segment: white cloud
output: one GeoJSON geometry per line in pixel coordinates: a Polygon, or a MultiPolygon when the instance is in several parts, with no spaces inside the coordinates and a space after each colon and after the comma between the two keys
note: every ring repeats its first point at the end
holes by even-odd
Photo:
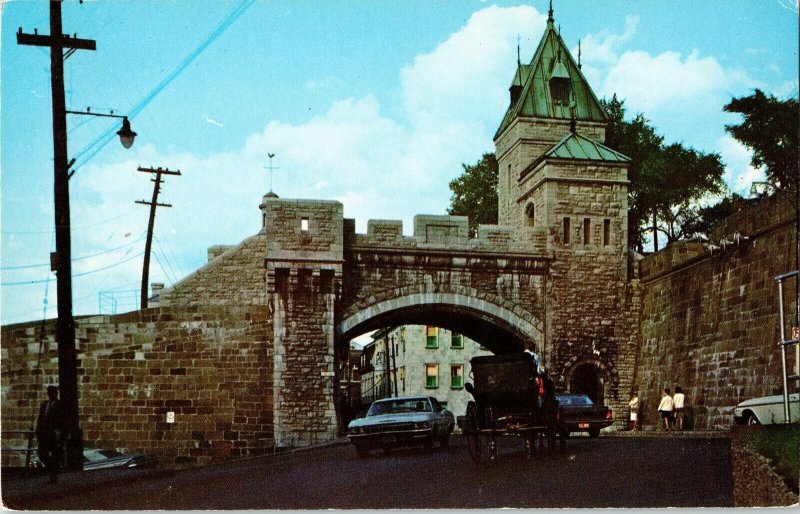
{"type": "Polygon", "coordinates": [[[519,34],[522,59],[532,54],[546,23],[546,17],[530,6],[503,8],[492,6],[474,13],[463,28],[449,37],[432,52],[418,55],[413,62],[401,71],[401,82],[406,111],[416,124],[448,122],[472,123],[497,123],[508,103],[508,87],[515,71],[517,38],[519,34]]]}
{"type": "Polygon", "coordinates": [[[685,59],[679,53],[670,51],[655,56],[643,51],[628,51],[621,55],[618,61],[608,72],[602,87],[603,94],[609,96],[614,93],[623,98],[630,109],[647,113],[682,101],[701,99],[711,95],[725,94],[729,89],[739,89],[744,85],[752,82],[743,71],[725,69],[712,57],[701,57],[698,50],[694,50],[685,59]]]}
{"type": "MultiPolygon", "coordinates": [[[[625,28],[622,34],[614,34],[607,30],[602,31],[596,34],[590,34],[584,37],[581,41],[582,64],[590,66],[611,66],[617,63],[619,58],[617,54],[621,46],[631,40],[635,33],[641,18],[638,16],[626,16],[625,23],[625,28]]],[[[577,46],[571,50],[573,55],[577,56],[577,46]]]]}
{"type": "Polygon", "coordinates": [[[752,182],[765,180],[765,174],[762,168],[754,168],[751,163],[752,153],[748,148],[738,141],[730,136],[726,135],[718,139],[716,145],[716,150],[720,155],[722,160],[725,165],[725,172],[724,179],[732,191],[742,195],[747,196],[752,182]]]}

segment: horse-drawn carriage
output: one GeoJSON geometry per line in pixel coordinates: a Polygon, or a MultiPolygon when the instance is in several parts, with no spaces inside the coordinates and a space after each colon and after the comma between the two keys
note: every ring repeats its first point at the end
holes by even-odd
{"type": "MultiPolygon", "coordinates": [[[[536,356],[528,352],[474,357],[471,361],[473,384],[467,384],[466,389],[475,399],[468,403],[463,429],[467,437],[470,455],[477,464],[497,457],[497,436],[513,434],[523,437],[525,442],[526,457],[530,458],[536,446],[543,447],[552,455],[555,451],[558,435],[558,406],[553,383],[539,367],[536,356]]],[[[561,449],[564,449],[565,440],[561,438],[561,449]]]]}

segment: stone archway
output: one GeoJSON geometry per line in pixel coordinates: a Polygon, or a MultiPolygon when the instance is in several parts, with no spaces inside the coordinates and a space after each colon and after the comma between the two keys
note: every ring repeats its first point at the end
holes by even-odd
{"type": "Polygon", "coordinates": [[[604,398],[603,383],[604,381],[599,372],[597,365],[591,362],[586,362],[575,367],[571,375],[569,383],[569,389],[571,393],[580,394],[586,394],[596,404],[603,404],[604,398]]]}
{"type": "Polygon", "coordinates": [[[338,335],[343,340],[384,326],[412,324],[428,324],[456,331],[478,342],[495,353],[504,353],[528,349],[538,353],[542,351],[544,344],[543,334],[538,321],[529,319],[513,311],[483,299],[451,293],[420,293],[402,296],[378,302],[349,315],[338,324],[338,335]]]}
{"type": "Polygon", "coordinates": [[[619,379],[616,368],[611,364],[605,362],[594,356],[574,356],[565,363],[563,370],[564,387],[571,393],[586,394],[596,403],[608,405],[617,399],[617,390],[619,379]]]}

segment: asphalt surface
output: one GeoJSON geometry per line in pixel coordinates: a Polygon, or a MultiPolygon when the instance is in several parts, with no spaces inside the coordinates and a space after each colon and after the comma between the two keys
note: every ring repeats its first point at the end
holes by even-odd
{"type": "Polygon", "coordinates": [[[610,437],[570,439],[566,452],[553,458],[541,454],[525,461],[519,437],[503,438],[498,459],[487,465],[476,465],[470,460],[464,437],[453,437],[450,448],[427,452],[420,448],[397,450],[387,457],[378,452],[365,459],[359,459],[351,445],[334,445],[307,451],[259,458],[190,470],[121,475],[117,480],[77,481],[70,487],[67,477],[49,492],[45,477],[30,478],[26,488],[10,487],[4,479],[3,498],[6,507],[21,509],[66,510],[237,509],[329,509],[554,507],[733,507],[730,440],[723,437],[665,437],[610,437]]]}

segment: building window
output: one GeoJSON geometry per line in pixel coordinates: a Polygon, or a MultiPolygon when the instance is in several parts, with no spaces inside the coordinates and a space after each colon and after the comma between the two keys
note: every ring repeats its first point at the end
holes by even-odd
{"type": "Polygon", "coordinates": [[[438,328],[429,326],[426,329],[426,348],[434,349],[438,348],[438,328]]]}
{"type": "Polygon", "coordinates": [[[460,334],[453,332],[451,334],[451,348],[459,349],[463,349],[464,347],[463,336],[460,334]]]}
{"type": "Polygon", "coordinates": [[[564,217],[563,220],[563,244],[570,244],[570,218],[568,217],[564,217]]]}
{"type": "Polygon", "coordinates": [[[438,388],[438,364],[426,364],[426,388],[438,388]]]}
{"type": "Polygon", "coordinates": [[[588,218],[584,218],[583,223],[583,244],[585,245],[589,245],[590,243],[590,219],[588,218]]]}
{"type": "Polygon", "coordinates": [[[451,389],[463,389],[463,365],[451,365],[451,383],[450,385],[451,389]]]}
{"type": "Polygon", "coordinates": [[[307,217],[302,217],[301,220],[301,231],[306,233],[309,229],[309,218],[307,217]]]}
{"type": "Polygon", "coordinates": [[[606,219],[604,220],[603,229],[603,244],[607,246],[611,244],[610,237],[610,219],[606,219]]]}
{"type": "Polygon", "coordinates": [[[530,227],[534,226],[535,222],[535,205],[531,202],[526,205],[525,210],[525,222],[526,226],[530,226],[530,227]]]}

